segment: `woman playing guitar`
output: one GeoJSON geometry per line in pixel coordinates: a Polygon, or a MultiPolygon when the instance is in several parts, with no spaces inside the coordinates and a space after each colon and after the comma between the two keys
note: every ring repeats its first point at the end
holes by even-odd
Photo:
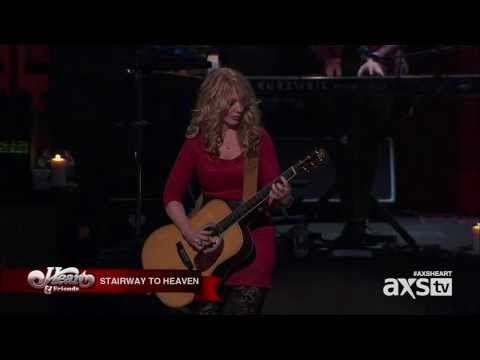
{"type": "MultiPolygon", "coordinates": [[[[180,231],[187,242],[198,252],[215,245],[218,238],[211,236],[210,231],[199,231],[192,228],[182,203],[182,199],[193,176],[197,177],[204,199],[220,199],[230,203],[242,201],[245,154],[256,154],[258,158],[258,189],[270,183],[280,175],[280,171],[273,142],[266,130],[261,125],[261,118],[257,100],[252,87],[242,74],[229,68],[220,68],[209,73],[201,86],[192,119],[184,143],[168,178],[164,192],[164,201],[167,214],[180,231]]],[[[281,181],[272,186],[266,208],[251,215],[255,219],[249,224],[250,234],[255,247],[255,257],[250,261],[229,275],[223,285],[224,303],[195,303],[197,314],[257,314],[261,312],[265,296],[272,283],[272,276],[275,260],[275,232],[268,209],[274,206],[288,206],[291,201],[291,188],[285,178],[281,177],[281,181]]]]}

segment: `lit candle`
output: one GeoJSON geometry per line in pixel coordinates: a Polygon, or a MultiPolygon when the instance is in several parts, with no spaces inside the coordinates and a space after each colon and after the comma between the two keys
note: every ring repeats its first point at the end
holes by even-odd
{"type": "Polygon", "coordinates": [[[52,185],[55,187],[61,187],[66,186],[66,161],[58,154],[56,154],[54,158],[51,159],[51,173],[52,185]]]}
{"type": "Polygon", "coordinates": [[[477,254],[480,254],[480,222],[478,223],[472,227],[473,241],[473,252],[477,254]]]}

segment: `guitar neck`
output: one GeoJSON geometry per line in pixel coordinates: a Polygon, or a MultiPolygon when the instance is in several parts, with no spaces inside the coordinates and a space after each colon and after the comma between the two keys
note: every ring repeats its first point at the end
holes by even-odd
{"type": "Polygon", "coordinates": [[[297,171],[294,166],[292,166],[284,172],[271,183],[263,188],[259,191],[250,199],[235,209],[217,225],[217,229],[220,234],[226,231],[229,227],[243,219],[256,209],[266,201],[271,190],[272,186],[275,182],[279,181],[282,176],[288,181],[292,179],[297,175],[297,171]]]}

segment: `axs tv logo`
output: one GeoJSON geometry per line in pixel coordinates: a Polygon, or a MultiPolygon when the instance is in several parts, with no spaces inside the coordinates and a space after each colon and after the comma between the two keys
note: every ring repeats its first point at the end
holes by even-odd
{"type": "Polygon", "coordinates": [[[414,299],[418,296],[422,297],[429,296],[452,296],[453,288],[452,290],[453,285],[452,278],[425,278],[387,278],[384,283],[383,292],[386,296],[403,296],[407,294],[414,299]]]}

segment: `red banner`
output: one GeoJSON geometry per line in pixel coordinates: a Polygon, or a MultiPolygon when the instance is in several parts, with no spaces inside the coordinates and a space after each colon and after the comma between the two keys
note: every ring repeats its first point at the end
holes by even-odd
{"type": "Polygon", "coordinates": [[[209,301],[220,301],[216,291],[220,283],[220,278],[209,276],[202,276],[199,271],[177,270],[150,270],[128,269],[81,269],[74,267],[46,267],[37,269],[9,269],[0,271],[0,293],[35,293],[48,295],[57,293],[90,294],[109,294],[177,292],[195,293],[196,300],[209,301]]]}

